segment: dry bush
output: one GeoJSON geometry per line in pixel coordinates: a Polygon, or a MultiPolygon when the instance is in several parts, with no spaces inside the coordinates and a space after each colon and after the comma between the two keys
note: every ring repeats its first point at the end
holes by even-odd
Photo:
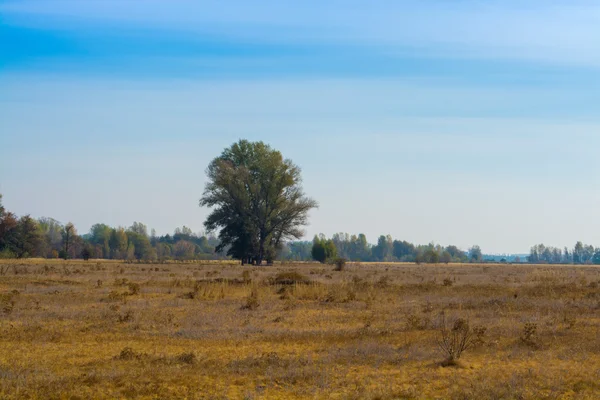
{"type": "Polygon", "coordinates": [[[348,261],[344,258],[337,258],[333,260],[333,264],[335,265],[334,270],[340,272],[344,270],[347,262],[348,261]]]}
{"type": "Polygon", "coordinates": [[[310,284],[311,280],[307,277],[301,274],[296,271],[290,271],[288,272],[281,272],[273,277],[268,278],[268,283],[272,285],[287,285],[310,284]]]}
{"type": "Polygon", "coordinates": [[[538,347],[537,334],[538,327],[537,323],[527,322],[524,326],[522,331],[520,337],[521,342],[531,347],[538,347]]]}
{"type": "Polygon", "coordinates": [[[258,308],[260,304],[259,301],[259,295],[258,288],[254,285],[251,289],[250,293],[246,298],[244,303],[242,307],[242,309],[247,310],[254,310],[258,308]]]}
{"type": "Polygon", "coordinates": [[[306,300],[319,301],[326,296],[327,292],[327,286],[323,284],[317,283],[314,283],[306,285],[299,285],[289,286],[289,290],[290,298],[294,298],[300,300],[306,300]]]}
{"type": "Polygon", "coordinates": [[[6,294],[0,294],[0,308],[5,315],[7,315],[11,314],[14,309],[16,302],[14,293],[8,293],[6,294]]]}
{"type": "Polygon", "coordinates": [[[341,284],[330,284],[326,295],[321,299],[322,302],[329,303],[344,303],[356,300],[356,293],[353,288],[347,285],[341,284]]]}
{"type": "Polygon", "coordinates": [[[196,355],[192,352],[188,352],[180,354],[175,358],[178,363],[192,365],[196,363],[197,359],[196,355]]]}
{"type": "Polygon", "coordinates": [[[2,276],[6,275],[8,271],[12,265],[10,264],[6,264],[8,265],[0,265],[0,276],[2,276]]]}
{"type": "Polygon", "coordinates": [[[117,315],[117,318],[118,322],[123,323],[129,322],[133,321],[134,317],[134,313],[132,310],[128,310],[121,314],[117,315]]]}
{"type": "Polygon", "coordinates": [[[249,283],[251,282],[251,278],[250,271],[248,270],[244,270],[242,273],[242,281],[245,283],[249,283]]]}
{"type": "Polygon", "coordinates": [[[115,278],[114,285],[117,286],[127,286],[128,283],[128,279],[126,278],[117,278],[116,280],[115,278]]]}
{"type": "Polygon", "coordinates": [[[409,312],[405,314],[405,324],[406,330],[425,330],[429,328],[431,321],[428,316],[421,316],[414,312],[409,312]]]}
{"type": "Polygon", "coordinates": [[[447,321],[445,315],[442,313],[441,322],[440,335],[438,339],[438,345],[446,357],[441,366],[456,366],[463,352],[481,342],[486,329],[482,328],[472,329],[468,320],[461,318],[457,318],[451,321],[447,321]]]}
{"type": "Polygon", "coordinates": [[[127,298],[127,293],[123,293],[118,291],[112,290],[108,295],[108,301],[120,301],[125,302],[127,301],[126,296],[127,298]]]}
{"type": "Polygon", "coordinates": [[[277,292],[278,295],[281,300],[287,300],[292,298],[293,296],[292,289],[288,286],[282,286],[277,292]]]}
{"type": "Polygon", "coordinates": [[[31,273],[13,275],[13,261],[0,260],[0,266],[12,265],[0,283],[0,302],[15,301],[11,315],[0,314],[1,347],[0,358],[0,398],[242,398],[329,398],[387,400],[404,398],[475,399],[598,398],[597,372],[600,367],[597,323],[600,301],[598,290],[599,267],[540,267],[483,265],[421,266],[407,264],[363,263],[341,272],[333,272],[333,267],[304,263],[276,264],[272,269],[229,266],[225,263],[168,263],[168,272],[156,265],[130,264],[120,276],[121,263],[105,260],[100,268],[77,261],[27,260],[31,273]],[[471,325],[472,344],[461,357],[474,366],[465,371],[430,368],[431,362],[444,360],[436,343],[441,325],[436,317],[441,310],[447,310],[449,339],[455,330],[451,315],[466,312],[480,327],[471,325]],[[238,310],[252,298],[252,286],[257,289],[259,306],[254,312],[238,310]],[[515,326],[515,321],[538,323],[532,334],[522,334],[523,324],[515,326]],[[129,296],[129,283],[140,283],[142,298],[129,296]],[[219,269],[220,277],[205,278],[207,272],[219,269]],[[451,288],[442,287],[445,278],[455,282],[451,288]],[[188,291],[196,301],[180,299],[188,291]],[[253,283],[245,282],[247,268],[253,283]],[[493,338],[485,336],[493,324],[493,338]],[[510,369],[499,368],[510,359],[510,369]],[[302,275],[315,280],[307,284],[302,275]],[[485,348],[471,352],[485,342],[485,348]],[[100,289],[97,280],[105,281],[100,289]]]}
{"type": "Polygon", "coordinates": [[[379,289],[384,289],[389,287],[390,285],[390,277],[387,275],[383,275],[383,276],[379,278],[379,279],[375,284],[374,286],[379,289]]]}
{"type": "Polygon", "coordinates": [[[139,284],[131,282],[127,284],[129,291],[127,294],[131,296],[139,294],[141,289],[139,284]]]}
{"type": "Polygon", "coordinates": [[[121,350],[121,351],[118,356],[115,357],[115,359],[128,361],[131,360],[138,360],[145,356],[144,354],[136,352],[130,347],[126,347],[121,350]]]}

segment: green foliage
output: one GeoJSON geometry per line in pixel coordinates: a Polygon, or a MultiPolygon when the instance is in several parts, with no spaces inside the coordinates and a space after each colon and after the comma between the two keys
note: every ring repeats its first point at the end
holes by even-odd
{"type": "Polygon", "coordinates": [[[199,205],[213,208],[204,225],[208,231],[219,230],[220,243],[217,247],[218,252],[227,248],[227,254],[244,262],[253,262],[260,265],[264,259],[273,260],[285,241],[302,237],[303,233],[300,227],[306,225],[309,211],[318,205],[315,201],[305,196],[301,187],[300,169],[280,153],[262,142],[252,142],[241,140],[227,149],[210,163],[207,171],[208,181],[199,205]]]}
{"type": "Polygon", "coordinates": [[[124,259],[127,257],[128,243],[128,237],[124,229],[120,227],[120,228],[111,230],[111,234],[110,236],[109,243],[111,254],[111,258],[116,259],[124,259]]]}
{"type": "Polygon", "coordinates": [[[597,265],[600,264],[600,248],[597,248],[595,251],[595,252],[592,259],[592,263],[597,265]]]}
{"type": "Polygon", "coordinates": [[[399,241],[395,240],[393,243],[393,256],[399,261],[414,261],[416,254],[416,249],[413,244],[406,241],[399,241]]]}
{"type": "Polygon", "coordinates": [[[100,257],[109,258],[110,256],[110,243],[112,230],[111,227],[105,224],[96,224],[91,227],[89,242],[97,247],[101,248],[102,254],[96,254],[97,257],[102,256],[100,257]]]}
{"type": "Polygon", "coordinates": [[[426,251],[424,255],[424,261],[428,263],[434,263],[432,264],[438,263],[440,258],[439,253],[435,250],[431,248],[426,251]]]}
{"type": "Polygon", "coordinates": [[[393,238],[389,235],[385,236],[381,235],[378,239],[377,245],[373,247],[372,252],[374,259],[378,261],[393,261],[393,238]]]}
{"type": "Polygon", "coordinates": [[[313,240],[313,245],[311,253],[314,260],[324,263],[337,257],[337,249],[333,240],[327,239],[323,236],[316,236],[313,240]]]}
{"type": "Polygon", "coordinates": [[[3,247],[18,258],[23,258],[35,255],[38,248],[42,242],[42,235],[39,229],[36,221],[27,215],[22,217],[18,220],[13,219],[14,217],[10,212],[4,216],[4,223],[12,227],[3,234],[3,247]]]}
{"type": "Polygon", "coordinates": [[[126,233],[127,237],[128,249],[128,259],[134,258],[138,260],[150,260],[155,258],[155,253],[153,250],[148,236],[143,234],[139,230],[137,231],[128,230],[126,233]]]}
{"type": "Polygon", "coordinates": [[[8,249],[9,248],[5,248],[1,250],[0,251],[0,259],[10,259],[15,258],[15,254],[8,249]]]}
{"type": "Polygon", "coordinates": [[[57,221],[51,218],[46,218],[45,217],[38,219],[38,226],[43,238],[43,242],[37,255],[43,257],[56,258],[58,253],[63,247],[63,241],[62,234],[64,227],[57,221]]]}

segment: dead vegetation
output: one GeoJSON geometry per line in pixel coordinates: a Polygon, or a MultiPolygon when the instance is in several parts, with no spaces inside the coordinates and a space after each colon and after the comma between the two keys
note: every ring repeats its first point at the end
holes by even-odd
{"type": "Polygon", "coordinates": [[[402,398],[497,399],[597,399],[600,364],[600,269],[595,267],[552,266],[364,264],[348,263],[338,272],[335,265],[279,264],[268,267],[245,267],[224,263],[193,263],[150,265],[112,262],[0,261],[0,398],[228,398],[395,399],[402,398]]]}

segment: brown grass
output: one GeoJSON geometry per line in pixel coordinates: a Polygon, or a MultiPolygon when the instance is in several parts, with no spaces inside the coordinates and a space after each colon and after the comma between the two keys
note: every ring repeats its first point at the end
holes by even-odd
{"type": "Polygon", "coordinates": [[[0,398],[61,399],[113,398],[268,399],[403,399],[594,399],[600,396],[600,267],[559,266],[366,264],[348,263],[342,272],[333,272],[334,267],[312,264],[277,264],[271,267],[245,267],[223,262],[148,264],[130,264],[101,260],[87,261],[1,261],[0,294],[0,398]],[[444,315],[449,320],[464,318],[482,336],[461,355],[458,369],[440,367],[445,358],[438,345],[444,315]]]}

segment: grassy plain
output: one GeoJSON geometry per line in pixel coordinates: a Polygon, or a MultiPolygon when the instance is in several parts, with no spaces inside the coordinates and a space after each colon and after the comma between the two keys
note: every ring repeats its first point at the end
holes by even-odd
{"type": "Polygon", "coordinates": [[[266,399],[593,399],[600,398],[600,268],[592,266],[565,266],[350,264],[340,273],[331,266],[312,264],[284,264],[267,267],[243,267],[226,263],[134,264],[104,261],[0,261],[0,398],[63,399],[111,398],[266,399]],[[437,345],[442,312],[448,318],[460,317],[486,329],[481,343],[464,353],[458,367],[441,367],[444,356],[437,345]]]}

